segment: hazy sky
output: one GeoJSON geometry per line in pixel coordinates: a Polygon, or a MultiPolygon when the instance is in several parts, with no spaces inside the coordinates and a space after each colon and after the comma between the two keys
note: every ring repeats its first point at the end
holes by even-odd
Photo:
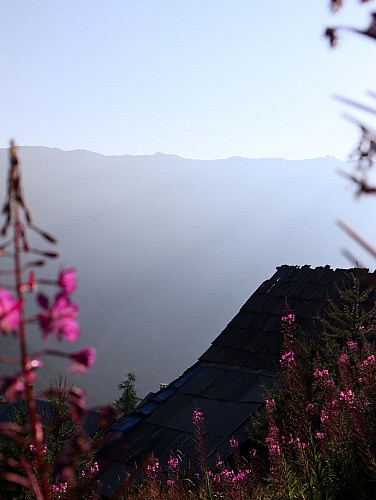
{"type": "Polygon", "coordinates": [[[2,68],[0,82],[0,148],[5,146],[13,135],[21,145],[42,145],[68,149],[86,149],[106,154],[152,154],[159,151],[191,158],[224,158],[232,156],[305,158],[329,155],[345,158],[355,144],[358,134],[356,128],[341,117],[344,107],[330,97],[335,93],[368,101],[364,91],[376,88],[374,65],[369,63],[376,56],[376,44],[349,33],[344,33],[336,50],[330,50],[321,33],[328,24],[350,24],[365,28],[373,1],[365,8],[349,0],[343,12],[334,16],[328,13],[328,0],[65,0],[2,0],[0,8],[0,47],[2,68]]]}

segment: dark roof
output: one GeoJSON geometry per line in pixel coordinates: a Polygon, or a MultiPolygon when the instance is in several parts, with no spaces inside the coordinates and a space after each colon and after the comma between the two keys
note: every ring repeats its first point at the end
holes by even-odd
{"type": "MultiPolygon", "coordinates": [[[[120,434],[120,438],[102,449],[99,454],[102,473],[103,494],[111,494],[122,480],[126,471],[131,471],[148,453],[153,452],[158,459],[162,467],[166,467],[171,450],[178,450],[182,455],[192,458],[194,454],[192,415],[195,404],[202,410],[205,423],[208,457],[214,457],[218,454],[224,458],[230,455],[229,437],[233,436],[242,444],[248,439],[247,429],[250,425],[250,415],[264,406],[263,386],[270,386],[277,381],[276,370],[281,344],[281,316],[285,313],[286,297],[298,324],[305,330],[312,330],[317,318],[325,314],[328,296],[335,298],[341,285],[351,280],[349,270],[338,269],[332,270],[329,266],[312,269],[308,266],[285,266],[278,267],[275,274],[258,288],[235,317],[194,365],[184,372],[182,376],[157,393],[151,395],[128,417],[114,425],[113,432],[120,434]]],[[[375,300],[374,294],[370,301],[372,306],[375,300]]]]}

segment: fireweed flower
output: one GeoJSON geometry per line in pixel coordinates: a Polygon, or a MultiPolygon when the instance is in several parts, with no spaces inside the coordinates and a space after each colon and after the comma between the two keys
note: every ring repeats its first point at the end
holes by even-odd
{"type": "Polygon", "coordinates": [[[72,387],[69,392],[68,399],[68,404],[70,408],[70,413],[72,421],[76,423],[80,423],[85,416],[87,409],[87,405],[85,397],[85,391],[77,387],[72,387]]]}
{"type": "Polygon", "coordinates": [[[348,362],[348,358],[347,354],[343,353],[342,353],[339,358],[339,362],[342,363],[346,363],[348,362]]]}
{"type": "Polygon", "coordinates": [[[282,316],[282,321],[286,323],[291,324],[295,322],[295,315],[290,313],[285,316],[282,316]]]}
{"type": "Polygon", "coordinates": [[[265,401],[266,409],[269,410],[275,409],[276,406],[275,401],[274,399],[270,399],[265,401]]]}
{"type": "Polygon", "coordinates": [[[0,289],[0,330],[5,334],[11,331],[16,330],[20,322],[20,312],[19,312],[21,304],[15,299],[9,291],[4,289],[0,289]]]}
{"type": "Polygon", "coordinates": [[[351,351],[352,349],[352,351],[357,349],[357,343],[351,340],[350,340],[348,341],[347,342],[347,346],[351,351]]]}
{"type": "Polygon", "coordinates": [[[329,373],[327,369],[323,369],[323,370],[316,369],[314,372],[314,377],[315,379],[319,379],[329,375],[329,373]]]}
{"type": "Polygon", "coordinates": [[[10,376],[4,376],[2,379],[2,383],[0,389],[0,393],[3,394],[8,402],[12,402],[18,398],[23,397],[25,389],[25,384],[23,375],[24,374],[20,373],[12,377],[10,376]]]}
{"type": "MultiPolygon", "coordinates": [[[[30,444],[29,446],[29,450],[32,452],[34,452],[38,449],[37,448],[34,444],[30,444]]],[[[43,445],[41,449],[41,453],[44,454],[48,453],[47,452],[47,445],[43,445]]]]}
{"type": "Polygon", "coordinates": [[[171,456],[168,462],[168,467],[173,470],[176,470],[178,468],[179,462],[178,458],[171,456]]]}
{"type": "Polygon", "coordinates": [[[349,391],[341,391],[339,397],[340,400],[348,402],[350,404],[354,404],[354,398],[355,396],[352,390],[347,390],[349,391]]]}
{"type": "Polygon", "coordinates": [[[329,422],[329,417],[328,413],[324,410],[321,411],[321,415],[320,417],[321,423],[325,425],[326,424],[329,422]]]}
{"type": "Polygon", "coordinates": [[[376,359],[374,355],[371,355],[366,358],[368,359],[364,359],[359,366],[360,367],[364,367],[369,366],[375,364],[376,359]]]}
{"type": "Polygon", "coordinates": [[[68,487],[68,483],[64,482],[64,483],[57,484],[53,484],[52,487],[52,492],[55,493],[66,493],[68,487]]]}
{"type": "Polygon", "coordinates": [[[91,474],[95,474],[99,472],[99,467],[98,462],[95,461],[90,468],[90,472],[91,474]]]}
{"type": "Polygon", "coordinates": [[[95,348],[91,347],[87,347],[76,353],[70,354],[69,356],[72,361],[70,368],[71,371],[76,373],[83,374],[87,372],[90,367],[94,364],[96,356],[96,352],[95,348]]]}
{"type": "Polygon", "coordinates": [[[270,426],[268,435],[265,439],[265,443],[266,442],[268,447],[269,455],[272,456],[280,455],[280,453],[281,453],[278,436],[279,438],[279,431],[277,426],[275,425],[271,425],[273,426],[270,426]]]}
{"type": "Polygon", "coordinates": [[[152,463],[147,466],[146,473],[148,478],[151,479],[155,478],[159,470],[159,463],[158,459],[155,459],[153,463],[152,463]]]}
{"type": "Polygon", "coordinates": [[[193,424],[196,426],[198,426],[202,424],[204,420],[203,415],[203,413],[196,407],[193,412],[192,417],[193,424]]]}
{"type": "Polygon", "coordinates": [[[289,352],[282,354],[280,361],[281,365],[284,366],[289,366],[294,360],[294,353],[293,351],[289,351],[289,352]]]}
{"type": "Polygon", "coordinates": [[[59,275],[58,279],[58,283],[61,288],[63,293],[66,294],[70,294],[75,292],[77,288],[76,270],[73,268],[70,269],[62,270],[59,275]]]}
{"type": "Polygon", "coordinates": [[[323,380],[323,386],[328,388],[332,388],[332,390],[335,386],[335,383],[333,379],[332,378],[328,378],[328,379],[323,380]]]}
{"type": "MultiPolygon", "coordinates": [[[[39,324],[43,334],[43,339],[46,341],[49,335],[57,335],[59,340],[65,339],[72,342],[77,340],[79,333],[79,328],[76,320],[78,313],[78,305],[70,302],[68,298],[64,295],[59,295],[55,298],[55,302],[48,312],[47,311],[38,315],[39,324]]],[[[42,304],[41,300],[38,301],[42,304]]]]}
{"type": "Polygon", "coordinates": [[[233,449],[238,447],[238,441],[233,437],[231,437],[229,441],[230,445],[231,448],[233,449]]]}

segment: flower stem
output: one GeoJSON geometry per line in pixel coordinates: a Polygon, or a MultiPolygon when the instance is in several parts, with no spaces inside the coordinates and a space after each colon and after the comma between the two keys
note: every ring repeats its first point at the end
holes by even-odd
{"type": "Polygon", "coordinates": [[[15,281],[18,300],[20,304],[20,321],[18,333],[21,358],[21,362],[25,385],[25,396],[31,427],[32,437],[32,441],[36,448],[36,462],[41,484],[42,493],[45,500],[50,500],[51,496],[45,460],[44,460],[41,447],[42,441],[42,434],[41,427],[36,414],[36,404],[33,392],[33,387],[30,381],[30,367],[29,358],[27,350],[25,314],[24,307],[24,294],[22,284],[21,241],[22,228],[20,220],[19,208],[16,199],[13,204],[14,226],[14,245],[15,281]]]}

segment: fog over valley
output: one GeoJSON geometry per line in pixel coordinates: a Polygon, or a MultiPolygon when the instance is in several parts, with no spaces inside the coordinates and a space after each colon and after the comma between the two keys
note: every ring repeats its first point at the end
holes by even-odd
{"type": "MultiPolygon", "coordinates": [[[[373,243],[376,239],[376,231],[369,221],[375,200],[366,198],[355,202],[348,182],[338,175],[338,169],[349,170],[348,165],[331,157],[310,160],[256,159],[234,158],[210,161],[190,160],[158,153],[152,156],[106,156],[85,151],[65,151],[40,147],[21,147],[20,152],[25,196],[37,225],[58,236],[61,259],[42,272],[52,278],[58,266],[76,267],[78,271],[81,336],[78,346],[94,345],[98,352],[97,362],[87,377],[68,377],[87,389],[90,404],[112,403],[119,394],[116,384],[130,372],[136,373],[138,393],[142,396],[177,377],[201,355],[258,286],[274,273],[276,266],[284,264],[342,267],[352,266],[340,252],[345,246],[369,267],[373,263],[334,223],[340,217],[373,243]]],[[[45,360],[44,383],[48,384],[66,366],[55,358],[45,360]]],[[[1,151],[1,178],[4,198],[6,188],[7,150],[1,151]]],[[[37,331],[31,331],[29,345],[36,350],[41,345],[37,331]]],[[[77,350],[77,345],[64,342],[62,349],[77,350]]],[[[1,338],[3,353],[11,339],[1,338]]],[[[58,342],[50,338],[49,347],[58,347],[58,342]]]]}

